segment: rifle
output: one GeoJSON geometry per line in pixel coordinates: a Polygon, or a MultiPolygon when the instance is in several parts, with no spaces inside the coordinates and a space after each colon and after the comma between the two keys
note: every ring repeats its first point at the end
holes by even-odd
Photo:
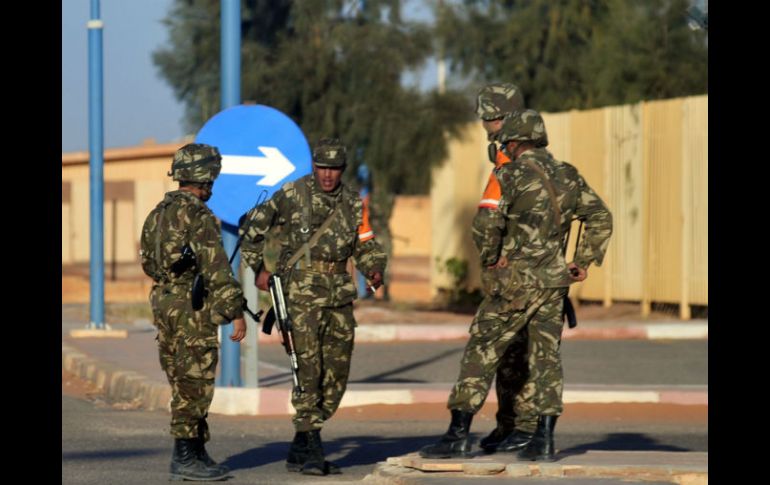
{"type": "MultiPolygon", "coordinates": [[[[568,326],[570,328],[575,328],[578,324],[573,304],[566,293],[563,299],[563,309],[562,318],[567,320],[568,326]]],[[[575,254],[576,255],[582,229],[584,221],[580,220],[576,241],[575,254]]],[[[566,256],[567,247],[569,240],[570,228],[567,233],[566,239],[563,248],[563,255],[566,256]]],[[[575,269],[571,269],[570,272],[573,276],[577,276],[575,269]]],[[[574,254],[573,259],[574,261],[574,254]]]]}
{"type": "MultiPolygon", "coordinates": [[[[243,240],[243,236],[240,236],[237,241],[233,251],[229,259],[229,263],[232,265],[234,259],[243,240]]],[[[252,209],[262,204],[266,200],[267,196],[267,190],[263,189],[257,199],[257,201],[252,209]]],[[[246,211],[239,219],[238,224],[239,228],[243,223],[249,211],[246,211]]]]}
{"type": "Polygon", "coordinates": [[[192,286],[191,295],[192,307],[194,311],[198,311],[202,309],[204,305],[204,300],[208,293],[205,287],[202,274],[198,268],[196,256],[189,243],[182,247],[180,259],[173,263],[170,268],[171,272],[178,277],[190,268],[194,268],[195,272],[192,286]]]}
{"type": "Polygon", "coordinates": [[[280,276],[273,274],[268,278],[268,285],[273,305],[266,316],[263,325],[262,331],[266,334],[270,335],[274,324],[277,320],[279,330],[281,334],[282,343],[286,352],[289,356],[294,388],[293,391],[296,397],[305,391],[299,383],[298,372],[298,362],[293,335],[293,323],[288,313],[284,297],[284,293],[280,276]]]}

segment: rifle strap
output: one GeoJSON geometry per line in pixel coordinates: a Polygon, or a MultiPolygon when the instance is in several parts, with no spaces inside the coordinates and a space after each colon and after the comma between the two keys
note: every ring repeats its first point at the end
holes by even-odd
{"type": "Polygon", "coordinates": [[[580,238],[583,226],[583,220],[579,218],[579,224],[576,241],[575,244],[575,248],[573,256],[573,262],[577,256],[578,250],[580,243],[580,238]]]}
{"type": "Polygon", "coordinates": [[[168,204],[164,204],[160,210],[157,224],[157,231],[155,249],[153,256],[155,260],[155,263],[159,273],[163,272],[162,268],[162,264],[160,256],[161,245],[162,227],[164,220],[165,212],[168,204]]]}
{"type": "Polygon", "coordinates": [[[167,194],[158,206],[160,206],[158,219],[157,220],[157,232],[155,240],[155,250],[153,256],[157,270],[157,281],[167,280],[169,279],[168,274],[163,268],[161,254],[161,241],[163,234],[163,225],[167,208],[171,204],[171,200],[167,194]]]}
{"type": "Polygon", "coordinates": [[[531,160],[527,159],[522,160],[539,175],[543,181],[552,203],[552,207],[555,219],[555,223],[557,226],[560,237],[562,233],[561,214],[555,189],[551,181],[541,168],[531,160]]]}
{"type": "MultiPolygon", "coordinates": [[[[312,199],[309,184],[305,183],[301,183],[299,188],[302,195],[301,195],[300,199],[302,202],[302,226],[299,231],[304,242],[297,253],[304,252],[306,266],[309,266],[311,262],[310,255],[310,248],[309,241],[310,237],[308,236],[311,220],[312,199]]],[[[295,263],[292,263],[287,265],[289,269],[295,263]]]]}
{"type": "Polygon", "coordinates": [[[313,234],[308,241],[301,246],[292,256],[287,263],[286,267],[291,268],[299,259],[303,254],[307,253],[309,258],[309,251],[317,242],[323,233],[331,224],[335,215],[337,214],[337,207],[335,207],[333,211],[321,225],[313,234]]]}

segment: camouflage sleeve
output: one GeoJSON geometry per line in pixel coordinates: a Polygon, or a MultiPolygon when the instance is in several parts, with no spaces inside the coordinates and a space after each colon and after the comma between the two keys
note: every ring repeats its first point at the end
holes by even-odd
{"type": "Polygon", "coordinates": [[[264,260],[263,255],[266,242],[266,235],[273,226],[280,223],[279,217],[281,202],[284,197],[283,190],[279,190],[266,202],[252,209],[247,213],[243,223],[239,229],[239,235],[242,239],[241,246],[241,254],[246,264],[257,274],[262,269],[264,260]]]}
{"type": "Polygon", "coordinates": [[[353,253],[353,256],[356,267],[365,275],[377,271],[384,274],[387,262],[387,256],[378,242],[373,238],[361,243],[357,238],[353,253]]]}
{"type": "Polygon", "coordinates": [[[479,208],[472,224],[472,237],[480,256],[482,266],[488,266],[493,264],[498,260],[502,246],[503,236],[505,228],[505,219],[502,213],[498,209],[484,208],[479,208]]]}
{"type": "Polygon", "coordinates": [[[219,225],[211,212],[198,209],[198,213],[189,219],[193,221],[191,246],[196,255],[198,265],[204,279],[208,293],[208,299],[212,307],[212,320],[218,324],[225,324],[235,319],[243,316],[242,304],[243,296],[241,286],[234,276],[224,249],[219,225]]]}
{"type": "Polygon", "coordinates": [[[578,184],[580,191],[577,203],[576,214],[579,219],[584,222],[583,238],[579,243],[574,261],[580,268],[587,268],[592,262],[597,266],[601,266],[606,253],[612,231],[612,215],[604,202],[585,181],[582,176],[578,175],[578,184]]]}
{"type": "Polygon", "coordinates": [[[368,209],[358,197],[353,204],[353,208],[358,226],[357,233],[352,254],[355,264],[359,271],[366,275],[372,272],[378,271],[384,275],[387,262],[387,257],[380,244],[376,241],[374,233],[369,222],[369,214],[368,209]]]}
{"type": "Polygon", "coordinates": [[[473,220],[472,227],[472,237],[480,256],[481,263],[483,267],[496,263],[501,253],[506,224],[505,211],[511,204],[510,198],[513,185],[512,174],[509,166],[504,165],[492,172],[476,215],[473,220]]]}

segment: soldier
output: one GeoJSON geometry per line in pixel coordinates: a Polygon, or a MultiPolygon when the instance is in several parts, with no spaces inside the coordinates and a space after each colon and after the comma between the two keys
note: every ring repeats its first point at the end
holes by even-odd
{"type": "MultiPolygon", "coordinates": [[[[481,440],[480,445],[487,453],[498,451],[511,452],[520,450],[530,442],[537,425],[537,416],[534,411],[532,399],[533,384],[528,381],[529,374],[527,361],[528,355],[528,345],[527,328],[525,327],[516,334],[502,358],[496,372],[496,388],[498,400],[498,411],[496,415],[496,428],[486,437],[481,440]]],[[[488,135],[489,147],[489,159],[494,165],[494,170],[490,173],[489,178],[473,222],[474,237],[480,240],[489,240],[497,230],[497,204],[500,198],[501,188],[494,171],[512,160],[502,151],[498,150],[494,139],[502,126],[504,116],[525,109],[523,97],[519,88],[511,83],[492,83],[478,91],[476,113],[488,135]]]]}
{"type": "Polygon", "coordinates": [[[144,223],[141,239],[142,268],[154,281],[150,294],[161,365],[172,388],[171,410],[172,414],[170,430],[176,441],[170,466],[171,480],[218,480],[227,477],[228,468],[215,462],[207,453],[204,444],[210,438],[206,417],[213,396],[218,354],[217,326],[233,322],[234,328],[231,340],[238,342],[245,336],[246,328],[242,307],[244,301],[240,285],[234,277],[222,244],[219,224],[205,203],[211,196],[213,183],[221,170],[221,157],[217,148],[202,144],[187,144],[176,152],[169,175],[179,182],[179,190],[166,193],[164,198],[150,213],[144,223]]]}
{"type": "Polygon", "coordinates": [[[322,139],[313,150],[313,173],[283,185],[268,202],[249,211],[240,229],[243,259],[255,271],[257,287],[265,291],[271,273],[264,268],[265,236],[272,227],[282,226],[281,248],[275,271],[283,277],[289,314],[293,321],[293,335],[298,355],[299,383],[305,392],[292,394],[292,403],[296,411],[293,421],[296,432],[288,454],[286,469],[312,475],[340,474],[339,466],[325,460],[320,434],[323,424],[336,412],[346,387],[354,341],[355,322],[352,304],[357,292],[351,276],[347,271],[347,259],[352,257],[357,267],[375,288],[381,284],[386,258],[370,227],[367,214],[357,193],[341,183],[341,177],[346,165],[346,149],[337,139],[322,139]],[[323,230],[314,245],[308,244],[317,230],[323,230]],[[294,254],[301,255],[291,267],[287,264],[294,254]]]}
{"type": "MultiPolygon", "coordinates": [[[[388,261],[392,261],[392,238],[389,223],[394,203],[394,195],[389,191],[376,187],[367,165],[363,163],[358,167],[356,178],[361,186],[359,190],[364,206],[368,212],[368,218],[372,228],[377,236],[377,241],[385,253],[388,261]]],[[[386,267],[383,275],[382,292],[384,301],[389,301],[390,267],[386,267]]],[[[374,299],[374,294],[367,292],[365,285],[359,284],[358,293],[359,297],[374,299]]]]}
{"type": "Polygon", "coordinates": [[[461,363],[460,375],[447,403],[453,417],[448,431],[437,443],[423,448],[419,454],[428,457],[453,457],[467,455],[470,449],[469,431],[473,416],[482,407],[498,364],[518,332],[527,326],[530,342],[529,378],[534,386],[533,404],[539,420],[533,438],[518,454],[520,459],[554,461],[553,432],[557,418],[562,412],[563,376],[559,351],[562,327],[562,302],[570,283],[585,280],[590,263],[601,266],[612,230],[612,219],[608,208],[572,165],[555,160],[545,148],[548,142],[542,117],[532,109],[508,115],[496,137],[512,161],[495,170],[502,194],[496,204],[496,231],[474,231],[474,241],[479,251],[483,267],[482,280],[486,295],[477,312],[461,363]],[[575,260],[568,264],[562,255],[566,232],[575,217],[585,222],[585,236],[579,243],[575,260]]]}

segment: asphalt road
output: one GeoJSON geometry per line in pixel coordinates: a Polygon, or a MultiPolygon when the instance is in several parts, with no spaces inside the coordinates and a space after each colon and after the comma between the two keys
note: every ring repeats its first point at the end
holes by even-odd
{"type": "MultiPolygon", "coordinates": [[[[333,460],[343,467],[343,476],[319,478],[286,473],[284,462],[293,431],[289,416],[252,417],[212,415],[209,420],[212,432],[212,441],[207,447],[214,458],[228,465],[233,471],[229,483],[332,483],[362,480],[376,465],[390,457],[412,452],[433,441],[444,432],[448,423],[448,412],[440,405],[420,406],[380,407],[372,412],[369,407],[342,410],[328,422],[322,434],[328,459],[333,460]]],[[[126,410],[95,398],[85,399],[67,394],[62,390],[62,484],[117,485],[167,483],[172,440],[168,433],[169,414],[160,411],[126,410]]],[[[557,448],[566,453],[580,453],[586,450],[708,451],[708,429],[705,407],[687,406],[686,414],[665,417],[655,411],[660,405],[639,406],[617,405],[569,405],[557,428],[557,448]]],[[[493,414],[486,409],[474,419],[473,429],[476,442],[493,428],[493,414]]]]}
{"type": "MultiPolygon", "coordinates": [[[[704,340],[602,340],[596,341],[576,340],[562,342],[562,353],[565,382],[572,384],[663,385],[708,385],[708,341],[704,340]]],[[[351,382],[382,383],[405,383],[454,382],[458,375],[460,361],[464,348],[464,342],[458,341],[438,342],[356,343],[351,363],[351,382]]],[[[281,368],[289,369],[287,357],[280,344],[264,344],[259,347],[259,360],[281,368]]],[[[283,380],[266,382],[262,385],[274,385],[283,380]]]]}

